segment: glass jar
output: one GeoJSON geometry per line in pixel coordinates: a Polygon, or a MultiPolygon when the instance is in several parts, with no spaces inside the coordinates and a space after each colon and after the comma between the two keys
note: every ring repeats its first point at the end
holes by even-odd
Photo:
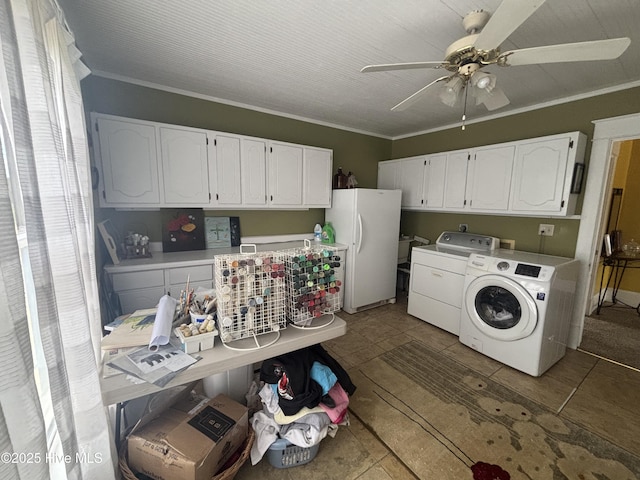
{"type": "Polygon", "coordinates": [[[633,239],[629,240],[631,241],[625,243],[622,248],[623,254],[626,256],[633,257],[640,256],[640,244],[633,239]]]}

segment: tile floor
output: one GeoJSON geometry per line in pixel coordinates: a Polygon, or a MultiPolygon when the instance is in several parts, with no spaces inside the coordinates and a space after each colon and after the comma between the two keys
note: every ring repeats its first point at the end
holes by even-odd
{"type": "MultiPolygon", "coordinates": [[[[582,425],[636,455],[640,455],[640,408],[637,398],[640,391],[640,372],[605,361],[579,351],[569,350],[564,358],[539,378],[531,377],[484,356],[459,343],[457,337],[408,315],[406,311],[406,298],[399,295],[398,303],[377,308],[351,315],[342,312],[338,315],[348,323],[348,334],[323,344],[348,372],[355,372],[360,365],[399,345],[414,340],[422,342],[443,355],[451,357],[480,373],[555,411],[562,409],[560,415],[582,425]]],[[[270,465],[266,458],[253,467],[249,460],[235,477],[239,480],[257,478],[285,480],[330,479],[387,480],[419,478],[401,462],[391,449],[372,433],[352,414],[351,426],[340,428],[335,438],[324,439],[314,460],[305,465],[287,469],[278,469],[270,465]]]]}

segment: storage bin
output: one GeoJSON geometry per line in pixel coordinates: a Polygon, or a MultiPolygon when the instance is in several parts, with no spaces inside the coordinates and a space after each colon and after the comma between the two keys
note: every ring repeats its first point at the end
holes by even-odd
{"type": "Polygon", "coordinates": [[[180,328],[175,328],[174,331],[182,345],[182,349],[184,352],[189,354],[213,348],[215,339],[218,334],[217,329],[210,332],[200,334],[189,337],[185,337],[180,330],[180,328]]]}
{"type": "Polygon", "coordinates": [[[319,444],[309,447],[301,447],[294,445],[287,440],[278,438],[270,447],[267,452],[267,457],[271,465],[277,468],[288,468],[306,464],[315,458],[319,449],[319,444]]]}

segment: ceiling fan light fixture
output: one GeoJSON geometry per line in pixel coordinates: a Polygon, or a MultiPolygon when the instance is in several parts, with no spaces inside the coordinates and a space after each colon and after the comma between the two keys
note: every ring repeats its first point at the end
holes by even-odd
{"type": "Polygon", "coordinates": [[[496,76],[492,74],[477,71],[472,75],[471,80],[472,85],[478,89],[488,91],[486,92],[491,92],[496,84],[496,76]]]}
{"type": "Polygon", "coordinates": [[[463,81],[459,76],[455,76],[445,83],[444,87],[441,91],[439,95],[441,101],[446,105],[451,106],[455,106],[458,102],[459,98],[459,94],[463,86],[463,81]]]}

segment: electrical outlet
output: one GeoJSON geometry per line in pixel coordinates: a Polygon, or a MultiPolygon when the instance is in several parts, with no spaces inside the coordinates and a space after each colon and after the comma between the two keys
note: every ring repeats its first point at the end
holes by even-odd
{"type": "Polygon", "coordinates": [[[554,225],[552,224],[539,224],[538,234],[542,236],[553,236],[554,232],[554,225]]]}

